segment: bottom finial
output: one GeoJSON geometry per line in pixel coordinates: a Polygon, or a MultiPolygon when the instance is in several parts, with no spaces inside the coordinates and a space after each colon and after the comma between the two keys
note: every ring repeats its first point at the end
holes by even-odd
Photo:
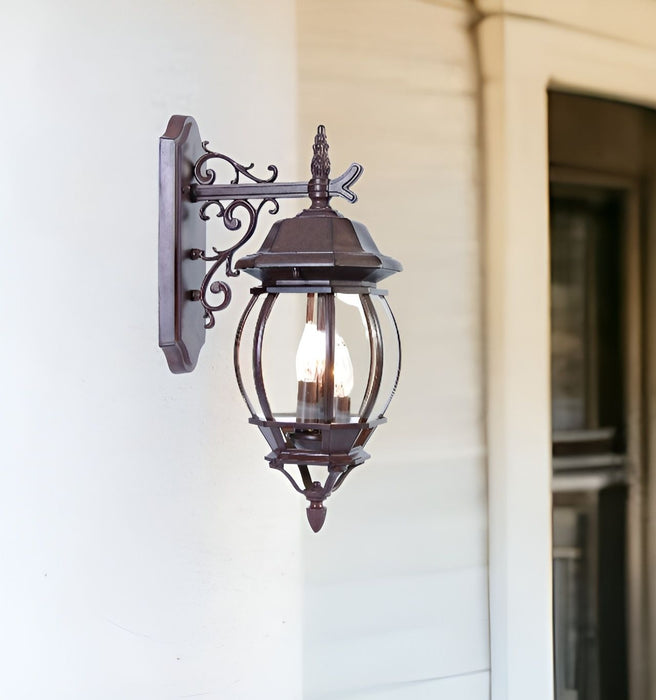
{"type": "Polygon", "coordinates": [[[323,502],[312,501],[306,510],[307,517],[311,528],[315,533],[321,530],[326,518],[327,513],[327,509],[324,507],[323,502]]]}

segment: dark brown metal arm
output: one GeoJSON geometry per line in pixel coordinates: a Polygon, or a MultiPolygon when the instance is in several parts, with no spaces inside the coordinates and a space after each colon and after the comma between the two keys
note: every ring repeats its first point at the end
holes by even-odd
{"type": "MultiPolygon", "coordinates": [[[[191,184],[190,193],[192,201],[218,201],[258,199],[300,198],[308,196],[308,182],[265,182],[249,184],[221,184],[215,185],[191,184]]],[[[357,195],[350,189],[360,177],[364,169],[360,164],[352,163],[342,175],[330,180],[328,190],[330,197],[339,196],[352,203],[357,202],[357,195]]]]}
{"type": "Polygon", "coordinates": [[[362,165],[353,162],[338,178],[330,179],[330,165],[325,128],[319,125],[314,142],[310,181],[277,183],[278,167],[268,164],[265,174],[255,175],[253,163],[243,165],[228,155],[210,150],[208,141],[201,141],[197,124],[191,116],[173,115],[160,142],[160,185],[159,264],[160,342],[173,372],[188,372],[193,370],[205,338],[205,330],[215,326],[215,313],[229,306],[233,294],[228,281],[220,278],[222,272],[229,279],[240,274],[233,266],[233,257],[255,234],[259,216],[264,211],[275,215],[278,211],[278,198],[311,198],[311,208],[326,208],[330,197],[341,197],[352,203],[358,200],[351,188],[363,173],[362,165]],[[222,221],[224,227],[231,232],[239,231],[241,236],[229,246],[209,246],[205,223],[210,220],[211,214],[222,221]],[[210,165],[220,165],[224,173],[232,173],[231,182],[224,184],[216,183],[217,173],[210,165]]]}

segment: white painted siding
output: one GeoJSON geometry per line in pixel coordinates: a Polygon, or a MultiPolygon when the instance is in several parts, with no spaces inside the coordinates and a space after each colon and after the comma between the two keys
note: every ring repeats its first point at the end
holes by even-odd
{"type": "Polygon", "coordinates": [[[468,3],[374,0],[290,0],[98,2],[26,0],[5,9],[0,25],[2,162],[0,173],[0,296],[3,300],[0,504],[0,651],[4,660],[0,697],[27,699],[162,700],[197,696],[227,700],[336,700],[340,698],[484,700],[488,695],[486,524],[482,398],[476,72],[468,3]],[[389,281],[390,297],[404,339],[404,370],[388,423],[371,441],[372,460],[354,475],[329,505],[328,523],[319,535],[308,533],[300,501],[262,459],[267,445],[250,425],[233,380],[230,341],[249,286],[237,283],[232,307],[219,318],[193,376],[172,377],[156,344],[157,138],[173,112],[193,114],[211,145],[248,162],[279,164],[282,180],[306,171],[315,124],[327,124],[335,172],[357,159],[366,166],[356,207],[338,203],[344,213],[367,223],[382,250],[402,260],[406,271],[389,281]]]}
{"type": "Polygon", "coordinates": [[[172,113],[193,114],[211,145],[245,162],[274,163],[293,176],[296,162],[294,8],[291,0],[198,0],[182,3],[171,0],[29,0],[4,5],[0,25],[0,130],[4,137],[0,165],[0,315],[2,319],[0,411],[0,697],[10,700],[131,700],[301,698],[300,515],[294,495],[280,484],[263,459],[267,445],[248,420],[233,377],[231,340],[250,285],[236,284],[232,308],[219,316],[193,376],[171,376],[157,344],[157,141],[172,113]]]}
{"type": "Polygon", "coordinates": [[[341,213],[366,223],[382,251],[403,261],[405,271],[389,280],[390,302],[396,313],[403,339],[403,370],[398,392],[388,412],[389,424],[379,429],[370,444],[372,459],[353,475],[328,505],[328,518],[322,533],[305,535],[303,557],[305,571],[304,640],[304,697],[308,700],[444,698],[482,700],[489,696],[485,458],[482,423],[483,401],[480,257],[478,222],[477,66],[469,26],[469,5],[387,0],[304,0],[298,3],[300,167],[307,168],[313,131],[318,123],[326,124],[335,174],[355,159],[365,165],[365,173],[357,188],[361,200],[354,206],[334,201],[341,213]]]}

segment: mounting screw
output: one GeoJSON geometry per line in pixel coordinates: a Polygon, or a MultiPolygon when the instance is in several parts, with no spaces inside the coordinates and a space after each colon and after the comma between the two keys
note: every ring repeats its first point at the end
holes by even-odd
{"type": "Polygon", "coordinates": [[[189,257],[194,260],[199,259],[203,255],[204,251],[201,250],[196,248],[194,248],[189,251],[189,257]]]}
{"type": "Polygon", "coordinates": [[[190,299],[193,301],[200,301],[202,296],[200,290],[190,290],[189,295],[190,299]]]}

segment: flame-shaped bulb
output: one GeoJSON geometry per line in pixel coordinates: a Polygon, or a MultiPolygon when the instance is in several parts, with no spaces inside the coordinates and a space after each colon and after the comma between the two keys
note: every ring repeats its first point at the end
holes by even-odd
{"type": "Polygon", "coordinates": [[[325,370],[325,331],[318,330],[314,322],[306,322],[298,347],[296,355],[296,373],[297,381],[310,382],[316,382],[322,380],[325,370]]]}

